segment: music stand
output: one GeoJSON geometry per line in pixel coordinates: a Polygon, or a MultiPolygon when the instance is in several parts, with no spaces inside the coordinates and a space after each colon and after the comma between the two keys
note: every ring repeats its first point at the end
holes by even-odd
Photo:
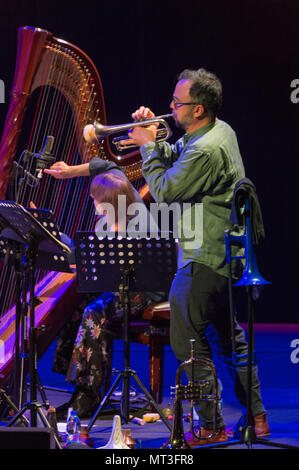
{"type": "Polygon", "coordinates": [[[129,388],[130,377],[134,379],[169,430],[171,427],[168,420],[141,381],[135,371],[130,368],[130,342],[129,335],[130,301],[129,292],[164,291],[168,292],[177,268],[175,240],[169,236],[164,238],[162,233],[158,238],[135,238],[114,235],[100,238],[93,232],[77,232],[74,238],[76,250],[75,251],[78,281],[78,292],[93,293],[109,291],[121,293],[124,316],[124,370],[120,372],[86,428],[90,430],[101,411],[122,378],[123,378],[123,385],[121,401],[121,412],[122,420],[126,423],[130,421],[129,410],[130,399],[129,388]]]}
{"type": "MultiPolygon", "coordinates": [[[[35,314],[35,269],[38,262],[39,255],[43,253],[50,253],[54,256],[66,257],[67,254],[70,254],[71,250],[40,223],[32,214],[17,203],[9,201],[0,201],[1,235],[5,238],[12,240],[22,245],[24,249],[24,254],[23,258],[24,268],[28,274],[29,286],[29,304],[30,314],[29,337],[30,380],[30,400],[13,418],[7,425],[12,426],[28,410],[30,410],[30,424],[33,428],[37,426],[37,416],[39,416],[46,427],[52,428],[42,410],[42,406],[37,400],[37,362],[36,339],[35,314]]],[[[59,448],[61,447],[59,441],[55,435],[55,441],[59,448]]]]}
{"type": "MultiPolygon", "coordinates": [[[[28,283],[26,277],[24,264],[22,261],[25,253],[24,244],[5,237],[7,233],[7,223],[0,217],[0,257],[4,258],[3,264],[11,267],[15,273],[15,307],[16,311],[15,318],[15,342],[14,365],[14,372],[10,380],[8,387],[12,391],[13,401],[8,395],[4,389],[0,389],[0,393],[4,396],[5,400],[12,409],[16,412],[22,407],[26,397],[26,386],[25,381],[28,371],[28,356],[26,322],[26,317],[28,308],[27,297],[28,283]]],[[[36,263],[36,268],[44,269],[46,265],[48,271],[72,272],[67,259],[66,255],[59,255],[40,250],[36,263]]],[[[51,210],[26,208],[26,210],[32,215],[55,237],[61,241],[58,227],[51,210]]],[[[37,372],[37,381],[40,394],[43,400],[45,408],[49,408],[49,403],[37,372]]]]}
{"type": "MultiPolygon", "coordinates": [[[[15,340],[14,363],[14,370],[7,388],[12,398],[7,394],[5,390],[1,388],[0,393],[4,398],[7,403],[15,412],[19,411],[22,402],[25,395],[25,389],[23,381],[27,364],[25,351],[26,345],[24,330],[24,316],[26,297],[23,296],[25,288],[24,273],[22,267],[22,260],[23,254],[22,245],[14,241],[0,237],[0,257],[4,258],[3,262],[3,266],[9,265],[14,269],[15,275],[15,340]],[[20,333],[20,326],[23,331],[20,333]],[[21,349],[20,346],[20,339],[21,341],[21,349]],[[18,402],[18,408],[16,405],[18,402]]],[[[0,234],[7,224],[0,218],[0,234]]],[[[6,410],[2,404],[1,411],[1,415],[6,413],[6,410]]]]}

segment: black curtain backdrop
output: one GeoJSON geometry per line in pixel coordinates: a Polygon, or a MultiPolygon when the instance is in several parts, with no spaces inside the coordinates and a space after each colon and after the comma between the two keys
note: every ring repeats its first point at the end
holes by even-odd
{"type": "MultiPolygon", "coordinates": [[[[6,116],[15,65],[18,27],[27,25],[47,29],[55,36],[75,44],[91,57],[99,71],[103,85],[108,125],[131,122],[131,113],[141,105],[148,105],[158,114],[168,113],[170,101],[178,73],[185,68],[205,67],[218,75],[223,82],[224,102],[220,118],[230,123],[237,133],[247,175],[255,182],[262,209],[267,238],[257,251],[258,264],[262,275],[273,284],[264,288],[263,295],[256,305],[256,322],[297,322],[299,317],[297,304],[298,286],[298,169],[298,131],[299,105],[291,102],[291,81],[299,77],[298,65],[299,45],[299,4],[298,0],[191,1],[118,1],[70,2],[62,0],[37,1],[27,0],[0,2],[0,78],[5,84],[5,103],[0,105],[0,133],[6,116]]],[[[181,136],[175,130],[174,137],[181,136]]]]}

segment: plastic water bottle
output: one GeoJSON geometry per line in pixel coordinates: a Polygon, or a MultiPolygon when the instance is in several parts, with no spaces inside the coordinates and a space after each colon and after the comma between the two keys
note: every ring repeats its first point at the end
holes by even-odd
{"type": "Polygon", "coordinates": [[[66,430],[67,434],[67,439],[66,443],[67,445],[73,443],[80,443],[81,441],[80,435],[81,429],[81,425],[80,420],[75,410],[72,410],[67,420],[66,430]]]}

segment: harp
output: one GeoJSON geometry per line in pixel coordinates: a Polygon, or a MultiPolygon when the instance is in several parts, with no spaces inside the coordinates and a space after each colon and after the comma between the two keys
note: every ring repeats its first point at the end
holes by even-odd
{"type": "MultiPolygon", "coordinates": [[[[51,210],[61,231],[72,238],[77,230],[93,230],[95,221],[93,204],[89,195],[89,178],[77,178],[73,180],[57,180],[45,174],[37,184],[25,179],[27,174],[33,171],[34,162],[28,161],[27,155],[41,150],[48,135],[54,136],[53,154],[56,160],[63,160],[72,165],[90,161],[95,156],[114,161],[120,166],[136,188],[144,183],[141,174],[141,161],[139,152],[135,151],[119,157],[113,153],[108,139],[90,144],[83,140],[83,127],[97,120],[106,125],[106,115],[102,84],[97,68],[89,57],[78,47],[63,40],[55,38],[49,31],[32,27],[19,27],[18,32],[18,41],[16,65],[8,112],[5,120],[0,147],[0,199],[16,200],[26,208],[32,200],[37,207],[51,210]]],[[[82,299],[76,290],[76,274],[65,272],[49,272],[38,270],[36,282],[36,295],[40,302],[36,309],[36,326],[45,325],[48,333],[38,337],[38,358],[42,355],[54,339],[63,323],[82,299]]],[[[15,279],[14,273],[10,266],[5,265],[1,258],[0,265],[0,378],[2,383],[6,380],[13,366],[14,343],[15,307],[14,303],[15,279]]]]}

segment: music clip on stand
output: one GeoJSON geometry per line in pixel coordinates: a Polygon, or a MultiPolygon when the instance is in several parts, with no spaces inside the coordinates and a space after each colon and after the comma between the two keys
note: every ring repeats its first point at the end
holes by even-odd
{"type": "Polygon", "coordinates": [[[151,395],[141,381],[135,371],[130,368],[130,336],[129,332],[130,310],[130,292],[168,291],[176,271],[176,248],[174,239],[160,234],[159,238],[134,238],[114,235],[100,238],[93,232],[77,232],[74,238],[76,250],[75,249],[78,283],[78,291],[83,293],[120,292],[121,296],[124,314],[124,369],[119,374],[102,401],[87,427],[89,431],[114,391],[121,379],[123,379],[123,384],[121,400],[121,415],[123,422],[128,423],[130,419],[129,411],[130,405],[130,397],[129,388],[130,378],[134,379],[145,395],[149,402],[160,416],[167,428],[171,430],[169,422],[151,395]]]}
{"type": "MultiPolygon", "coordinates": [[[[17,203],[9,201],[0,201],[1,236],[9,240],[12,240],[22,245],[24,254],[22,261],[28,274],[29,292],[29,311],[30,315],[29,326],[29,353],[30,375],[30,401],[21,408],[7,425],[11,426],[20,419],[24,418],[24,413],[30,409],[30,427],[37,427],[37,417],[39,416],[44,425],[49,428],[51,427],[42,409],[42,405],[37,401],[37,387],[38,385],[36,336],[37,330],[35,326],[35,269],[40,263],[44,268],[48,267],[41,260],[44,255],[49,256],[53,256],[55,265],[55,258],[60,258],[67,259],[67,255],[72,251],[39,222],[36,217],[17,203]]],[[[56,436],[54,436],[57,446],[62,448],[56,436]]],[[[65,270],[71,270],[67,266],[65,270]]]]}

